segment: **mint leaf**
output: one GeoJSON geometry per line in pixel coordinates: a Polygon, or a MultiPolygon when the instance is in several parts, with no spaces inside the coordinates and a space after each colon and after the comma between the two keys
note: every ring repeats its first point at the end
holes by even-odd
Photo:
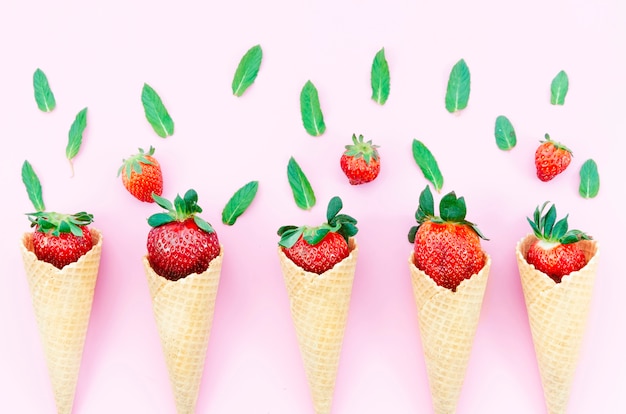
{"type": "Polygon", "coordinates": [[[442,189],[444,180],[439,168],[436,160],[430,151],[421,141],[414,139],[412,147],[413,155],[415,161],[428,181],[430,181],[438,192],[442,189]]]}
{"type": "Polygon", "coordinates": [[[174,123],[163,103],[160,97],[154,89],[146,83],[144,83],[141,98],[146,118],[158,136],[165,138],[174,134],[174,123]]]}
{"type": "Polygon", "coordinates": [[[449,77],[445,99],[445,105],[448,112],[452,113],[466,108],[469,99],[470,91],[471,78],[469,69],[464,59],[460,59],[453,67],[449,76],[449,77]]]}
{"type": "Polygon", "coordinates": [[[26,160],[25,160],[22,166],[21,174],[23,183],[25,185],[28,196],[36,211],[39,212],[45,211],[45,205],[43,200],[41,183],[31,164],[26,160]]]}
{"type": "Polygon", "coordinates": [[[248,50],[241,59],[235,73],[232,83],[232,90],[234,95],[239,97],[243,95],[247,88],[253,84],[258,74],[262,60],[263,53],[260,45],[256,45],[248,50]]]}
{"type": "Polygon", "coordinates": [[[298,164],[292,156],[289,161],[287,171],[288,179],[296,205],[301,209],[308,210],[314,206],[316,202],[315,194],[306,176],[298,164]]]}
{"type": "Polygon", "coordinates": [[[68,135],[68,143],[66,147],[66,156],[70,163],[72,170],[72,177],[74,174],[73,164],[72,160],[78,153],[82,144],[83,133],[87,125],[87,112],[88,108],[86,107],[79,112],[76,116],[70,128],[68,135]]]}
{"type": "Polygon", "coordinates": [[[229,225],[233,225],[239,216],[243,214],[255,198],[258,188],[258,181],[251,181],[236,191],[226,205],[222,212],[222,223],[229,225]]]}
{"type": "Polygon", "coordinates": [[[600,180],[596,162],[592,159],[589,159],[582,164],[580,171],[580,177],[579,194],[584,198],[594,198],[598,194],[600,186],[600,180]]]}
{"type": "Polygon", "coordinates": [[[564,105],[565,98],[568,91],[569,85],[569,81],[566,72],[562,70],[555,77],[552,81],[551,86],[551,101],[550,101],[552,105],[564,105]]]}
{"type": "Polygon", "coordinates": [[[321,136],[325,131],[326,127],[324,121],[323,114],[321,109],[317,89],[309,79],[301,90],[300,99],[301,115],[303,124],[306,131],[313,136],[321,136]]]}
{"type": "Polygon", "coordinates": [[[496,118],[495,129],[494,134],[496,139],[496,143],[499,149],[504,150],[509,150],[516,146],[516,134],[514,129],[511,123],[507,117],[501,115],[496,118]]]}
{"type": "Polygon", "coordinates": [[[384,48],[382,48],[375,56],[371,69],[371,77],[372,99],[380,105],[384,105],[389,96],[390,90],[390,76],[388,63],[385,57],[384,48]]]}
{"type": "Polygon", "coordinates": [[[49,85],[47,77],[43,71],[38,68],[34,73],[33,78],[34,96],[39,109],[44,112],[49,112],[56,108],[56,103],[54,95],[49,85]]]}

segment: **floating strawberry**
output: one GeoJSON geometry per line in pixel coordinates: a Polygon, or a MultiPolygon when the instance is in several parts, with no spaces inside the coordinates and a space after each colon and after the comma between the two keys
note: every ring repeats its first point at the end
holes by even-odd
{"type": "Polygon", "coordinates": [[[540,180],[545,182],[551,180],[557,175],[563,172],[569,165],[571,163],[572,153],[570,149],[558,142],[552,140],[548,134],[545,134],[545,140],[541,141],[541,145],[537,149],[535,153],[535,164],[537,172],[537,176],[540,180]]]}
{"type": "Polygon", "coordinates": [[[341,157],[340,162],[341,168],[349,180],[350,184],[355,185],[362,184],[373,181],[378,175],[380,171],[380,157],[378,151],[379,146],[372,144],[372,140],[364,142],[363,136],[359,135],[358,140],[354,133],[352,137],[353,144],[345,146],[346,150],[341,157]]]}
{"type": "Polygon", "coordinates": [[[155,150],[151,146],[147,154],[143,149],[139,148],[139,152],[124,160],[122,165],[118,171],[118,176],[122,174],[122,182],[125,188],[135,197],[140,201],[149,202],[154,202],[152,192],[161,197],[163,189],[163,178],[161,168],[159,162],[153,157],[155,150]]]}
{"type": "Polygon", "coordinates": [[[153,271],[169,280],[177,280],[193,273],[202,273],[207,269],[210,263],[221,252],[218,237],[212,226],[196,214],[203,212],[201,207],[197,205],[198,196],[195,190],[191,189],[185,193],[184,198],[177,195],[173,204],[168,200],[153,194],[154,201],[160,206],[167,210],[167,212],[157,213],[148,218],[148,224],[153,227],[148,234],[147,241],[148,259],[153,271]]]}
{"type": "Polygon", "coordinates": [[[526,255],[527,263],[534,265],[536,269],[546,274],[557,283],[561,282],[562,277],[580,269],[588,263],[585,254],[577,242],[581,240],[591,240],[590,236],[579,230],[568,230],[567,216],[556,222],[557,214],[555,205],[553,203],[544,216],[543,212],[549,202],[545,202],[541,207],[537,206],[534,213],[533,220],[527,219],[537,239],[530,246],[526,255]]]}
{"type": "Polygon", "coordinates": [[[420,194],[419,206],[415,215],[418,225],[410,229],[409,236],[409,241],[414,244],[414,262],[416,267],[426,273],[438,284],[454,291],[459,284],[481,270],[485,263],[485,257],[480,244],[480,239],[486,239],[475,224],[465,220],[466,212],[465,201],[463,197],[457,198],[454,192],[450,192],[441,199],[439,207],[441,216],[435,216],[433,197],[428,185],[420,194]]]}
{"type": "Polygon", "coordinates": [[[327,212],[327,222],[315,227],[305,226],[298,227],[292,225],[279,227],[278,234],[281,238],[279,244],[286,256],[298,266],[309,272],[321,274],[330,269],[349,255],[349,238],[353,236],[358,232],[356,219],[344,214],[338,214],[343,207],[340,197],[333,197],[329,202],[327,212]]]}

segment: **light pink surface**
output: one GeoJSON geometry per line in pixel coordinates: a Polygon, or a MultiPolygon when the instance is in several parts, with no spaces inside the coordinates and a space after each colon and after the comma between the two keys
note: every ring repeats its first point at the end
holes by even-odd
{"type": "Polygon", "coordinates": [[[96,5],[83,2],[28,2],[0,7],[0,106],[4,155],[0,164],[4,225],[1,239],[0,342],[0,413],[53,413],[54,403],[18,247],[31,207],[20,178],[21,164],[28,158],[41,178],[47,208],[65,212],[89,210],[105,237],[101,267],[75,402],[74,413],[174,413],[174,405],[141,263],[148,227],[145,219],[160,208],[134,200],[123,188],[116,172],[123,157],[153,145],[164,170],[166,198],[195,187],[206,219],[214,225],[225,248],[224,265],[197,412],[211,413],[313,413],[276,252],[276,229],[283,224],[317,224],[323,220],[328,199],[339,194],[347,212],[359,220],[360,253],[332,413],[427,413],[432,411],[407,263],[411,247],[406,238],[422,190],[427,183],[411,156],[411,140],[420,138],[436,156],[446,181],[442,194],[453,190],[466,198],[469,216],[491,240],[483,245],[494,261],[458,413],[545,413],[544,402],[514,255],[515,243],[530,230],[525,218],[544,200],[555,201],[561,215],[570,214],[570,226],[588,231],[601,242],[602,255],[588,328],[570,400],[570,414],[622,412],[625,385],[624,272],[618,256],[623,226],[618,190],[623,189],[624,113],[624,5],[619,1],[500,2],[322,1],[267,1],[199,2],[112,1],[96,5]],[[381,146],[382,172],[374,183],[352,188],[339,169],[339,155],[353,133],[362,134],[381,146]],[[546,132],[574,150],[574,160],[567,171],[547,184],[535,178],[532,158],[536,145],[546,132]],[[469,107],[458,115],[447,114],[443,103],[449,68],[464,57],[473,76],[469,107]],[[144,81],[156,88],[177,125],[174,137],[159,139],[144,118],[140,97],[144,81]],[[318,139],[307,135],[300,122],[299,91],[308,79],[317,85],[328,131],[318,139]],[[229,86],[240,57],[254,44],[261,44],[265,57],[256,83],[240,98],[233,97],[229,86]],[[294,156],[310,179],[319,201],[307,213],[296,208],[286,179],[288,157],[294,156]],[[221,210],[234,191],[250,180],[260,180],[259,193],[251,207],[232,228],[221,224],[221,210]],[[384,46],[391,71],[391,95],[382,108],[370,99],[369,75],[372,58],[384,46]],[[89,112],[83,145],[75,161],[73,179],[65,155],[67,132],[76,113],[87,105],[89,112]],[[579,167],[588,157],[597,160],[603,184],[597,199],[583,200],[577,193],[579,167]],[[40,113],[33,98],[32,75],[38,66],[47,74],[59,106],[53,113],[40,113]],[[493,133],[496,116],[506,114],[516,129],[519,144],[511,152],[497,149],[493,133]],[[571,87],[564,106],[549,105],[550,81],[562,69],[568,73],[571,87]]]}

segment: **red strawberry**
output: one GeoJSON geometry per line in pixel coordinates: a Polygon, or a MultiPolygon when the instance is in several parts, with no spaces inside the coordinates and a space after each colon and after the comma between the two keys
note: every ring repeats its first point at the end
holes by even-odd
{"type": "Polygon", "coordinates": [[[93,221],[93,215],[83,212],[72,215],[61,214],[53,212],[38,212],[29,214],[29,218],[35,228],[33,235],[33,251],[39,260],[47,262],[60,269],[69,264],[77,261],[92,248],[93,244],[89,228],[87,226],[93,221]]]}
{"type": "Polygon", "coordinates": [[[125,188],[135,197],[140,201],[149,202],[154,202],[152,192],[159,196],[162,195],[163,187],[163,178],[161,168],[159,163],[153,156],[155,148],[151,147],[147,154],[143,149],[139,148],[139,152],[127,159],[124,159],[122,165],[118,171],[118,176],[122,173],[122,182],[125,188]]]}
{"type": "Polygon", "coordinates": [[[352,137],[353,144],[345,146],[346,150],[341,157],[340,162],[341,168],[349,180],[349,184],[356,185],[373,181],[378,175],[380,171],[380,157],[377,149],[378,145],[373,145],[371,140],[366,142],[361,134],[358,139],[354,133],[352,137]]]}
{"type": "Polygon", "coordinates": [[[413,258],[415,266],[427,274],[439,285],[455,291],[458,285],[464,280],[479,272],[485,265],[485,255],[480,244],[480,239],[486,239],[475,224],[465,220],[466,212],[466,205],[463,197],[457,198],[454,192],[449,193],[441,199],[439,207],[441,216],[435,216],[433,197],[428,185],[420,195],[419,206],[415,215],[418,225],[412,228],[409,233],[409,241],[414,244],[414,251],[413,258]]]}
{"type": "Polygon", "coordinates": [[[31,226],[35,228],[32,239],[33,243],[33,252],[39,260],[47,262],[60,269],[71,263],[78,261],[80,257],[91,250],[93,243],[89,227],[93,220],[93,215],[84,212],[80,212],[73,215],[47,211],[43,200],[41,183],[37,175],[29,162],[24,160],[21,173],[23,182],[26,188],[28,196],[36,211],[28,214],[31,226]]]}
{"type": "Polygon", "coordinates": [[[563,145],[550,139],[549,135],[545,134],[546,140],[542,141],[535,153],[535,164],[537,172],[537,177],[542,181],[549,181],[562,172],[569,166],[572,156],[572,151],[563,145]]]}
{"type": "Polygon", "coordinates": [[[148,218],[148,224],[153,227],[148,234],[147,241],[148,259],[152,268],[157,274],[170,280],[177,280],[193,273],[201,273],[207,270],[210,263],[220,252],[220,244],[216,233],[210,224],[197,215],[203,211],[197,204],[197,192],[192,189],[187,191],[182,199],[178,194],[173,203],[157,195],[153,195],[154,201],[160,206],[167,210],[167,212],[157,213],[148,218]]]}
{"type": "Polygon", "coordinates": [[[537,239],[529,248],[526,257],[528,263],[534,265],[536,269],[546,274],[556,282],[560,283],[562,277],[580,269],[586,265],[587,261],[584,253],[580,248],[577,242],[581,240],[591,240],[590,236],[579,230],[568,230],[567,216],[556,222],[557,214],[554,203],[544,216],[542,214],[548,202],[535,209],[533,220],[527,218],[537,239]]]}
{"type": "Polygon", "coordinates": [[[340,197],[333,197],[328,204],[327,213],[327,222],[317,227],[301,226],[283,226],[279,228],[278,233],[281,237],[279,244],[286,256],[298,266],[309,272],[322,274],[349,256],[350,252],[348,245],[348,240],[358,232],[356,219],[344,214],[338,214],[343,207],[340,197]]]}

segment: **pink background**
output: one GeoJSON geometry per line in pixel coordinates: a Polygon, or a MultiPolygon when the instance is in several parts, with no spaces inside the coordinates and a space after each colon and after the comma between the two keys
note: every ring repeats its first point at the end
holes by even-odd
{"type": "Polygon", "coordinates": [[[538,413],[546,411],[514,255],[515,243],[530,231],[525,218],[545,199],[555,202],[561,216],[570,213],[570,226],[587,231],[601,242],[602,253],[588,327],[570,400],[570,414],[626,411],[623,402],[626,336],[623,325],[625,281],[617,258],[622,229],[617,186],[623,187],[624,115],[625,12],[621,0],[496,2],[492,1],[285,1],[180,2],[115,0],[104,3],[35,1],[0,5],[0,107],[4,156],[0,164],[4,225],[1,242],[0,340],[0,413],[53,413],[54,403],[18,247],[21,234],[30,228],[25,214],[32,210],[20,177],[21,164],[28,158],[41,178],[47,208],[63,212],[90,211],[106,238],[75,402],[75,413],[174,413],[174,406],[141,261],[149,228],[145,219],[160,208],[132,199],[115,173],[123,157],[153,145],[165,175],[164,195],[170,199],[192,187],[198,191],[204,218],[214,224],[226,253],[197,411],[208,413],[313,413],[276,252],[277,228],[284,224],[320,224],[328,201],[334,194],[343,197],[345,212],[358,218],[360,252],[332,413],[427,413],[432,411],[407,263],[411,247],[406,238],[421,192],[427,183],[411,156],[412,139],[420,139],[434,152],[446,181],[441,195],[453,190],[467,199],[468,215],[491,240],[483,244],[493,263],[458,413],[538,413]],[[354,132],[381,145],[382,171],[375,183],[351,187],[339,169],[339,156],[354,132]],[[572,149],[575,156],[569,170],[546,184],[534,177],[533,152],[546,132],[572,149]],[[454,116],[444,110],[444,96],[449,70],[462,57],[473,75],[469,108],[454,116]],[[176,124],[175,135],[159,139],[144,117],[140,96],[145,81],[160,94],[176,124]],[[299,91],[308,79],[317,86],[327,126],[324,136],[308,136],[300,122],[299,91]],[[261,44],[265,55],[256,83],[239,99],[229,88],[239,59],[254,44],[261,44]],[[314,187],[319,202],[310,212],[296,208],[286,178],[287,160],[294,155],[314,187]],[[247,212],[231,227],[221,224],[221,210],[235,190],[250,180],[260,180],[259,194],[247,212]],[[369,76],[372,58],[383,46],[391,69],[391,95],[382,107],[370,100],[369,76]],[[88,106],[88,125],[72,179],[65,155],[67,133],[76,113],[88,106]],[[603,185],[597,198],[586,201],[578,195],[578,169],[588,157],[597,160],[603,185]],[[51,114],[38,111],[33,97],[32,74],[39,66],[47,75],[59,105],[51,114]],[[515,126],[519,144],[508,153],[497,149],[493,133],[496,116],[505,114],[515,126]],[[569,73],[570,89],[563,107],[549,105],[550,81],[561,69],[569,73]]]}

